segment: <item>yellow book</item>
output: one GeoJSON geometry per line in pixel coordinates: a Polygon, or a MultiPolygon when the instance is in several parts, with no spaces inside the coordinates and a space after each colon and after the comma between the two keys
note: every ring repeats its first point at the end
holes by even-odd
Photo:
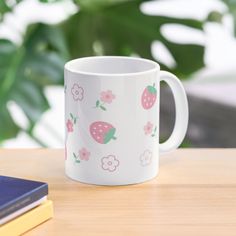
{"type": "Polygon", "coordinates": [[[33,228],[47,220],[53,217],[53,206],[52,201],[48,200],[43,203],[37,207],[16,218],[9,222],[1,226],[0,227],[0,236],[18,236],[33,228]]]}

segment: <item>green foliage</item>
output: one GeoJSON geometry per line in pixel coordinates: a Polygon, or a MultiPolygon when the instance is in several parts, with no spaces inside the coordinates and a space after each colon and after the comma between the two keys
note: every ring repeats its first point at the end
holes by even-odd
{"type": "MultiPolygon", "coordinates": [[[[30,25],[28,28],[21,45],[17,45],[7,40],[0,40],[0,142],[10,138],[15,137],[21,129],[11,116],[8,110],[8,105],[9,101],[14,101],[22,110],[28,119],[30,126],[24,131],[33,137],[33,128],[44,112],[49,108],[49,104],[45,96],[44,91],[45,87],[51,85],[63,85],[63,65],[67,60],[79,57],[94,55],[137,55],[154,60],[151,50],[151,45],[153,41],[158,40],[164,44],[173,56],[176,62],[176,67],[172,69],[168,68],[164,65],[161,65],[162,69],[168,69],[182,78],[187,78],[190,74],[204,66],[203,59],[204,50],[203,46],[191,44],[178,44],[170,41],[163,36],[160,32],[163,25],[172,23],[184,25],[195,29],[202,30],[202,22],[190,19],[181,19],[164,16],[153,16],[142,13],[140,9],[140,4],[145,0],[73,0],[79,6],[80,10],[63,22],[57,25],[48,25],[40,24],[30,25]]],[[[0,15],[12,10],[14,6],[9,7],[4,1],[0,1],[0,15]]],[[[38,0],[46,4],[60,0],[38,0]]]]}
{"type": "Polygon", "coordinates": [[[228,10],[231,15],[233,16],[234,22],[234,33],[236,37],[236,0],[223,0],[224,3],[228,6],[228,10]]]}
{"type": "MultiPolygon", "coordinates": [[[[137,1],[135,0],[96,0],[96,2],[93,0],[74,0],[74,2],[78,4],[81,9],[87,11],[99,10],[103,8],[105,8],[109,6],[116,5],[125,2],[137,1]]],[[[143,1],[138,1],[141,2],[145,2],[143,1]]]]}
{"type": "Polygon", "coordinates": [[[18,133],[21,128],[15,123],[8,110],[7,105],[9,101],[13,101],[19,105],[28,119],[30,124],[27,130],[28,132],[32,132],[33,127],[39,119],[43,112],[50,108],[43,91],[46,85],[63,84],[63,66],[68,57],[63,38],[63,36],[58,28],[39,24],[30,26],[25,36],[23,44],[19,46],[16,46],[11,42],[7,40],[0,40],[0,122],[0,141],[13,137],[18,133]]]}
{"type": "MultiPolygon", "coordinates": [[[[170,23],[180,24],[201,30],[202,28],[202,22],[195,20],[174,18],[163,16],[154,16],[146,15],[141,12],[139,7],[141,1],[134,0],[132,1],[122,2],[119,4],[109,4],[107,7],[99,8],[99,10],[94,10],[95,6],[80,11],[65,22],[62,27],[68,42],[70,41],[69,48],[72,58],[81,57],[91,55],[98,55],[102,54],[107,55],[126,55],[137,54],[142,57],[152,59],[154,60],[151,51],[151,43],[155,40],[161,41],[169,50],[176,61],[177,66],[172,70],[164,65],[161,65],[163,69],[168,69],[175,73],[180,77],[185,78],[193,72],[203,67],[203,58],[204,50],[203,46],[188,44],[179,44],[171,42],[164,37],[160,32],[161,27],[165,24],[172,24],[170,23]]],[[[82,0],[78,2],[83,2],[82,0]]]]}
{"type": "Polygon", "coordinates": [[[1,20],[3,15],[8,12],[11,12],[15,5],[21,1],[22,0],[14,0],[16,1],[11,4],[9,2],[11,1],[1,0],[0,1],[0,20],[1,20]]]}

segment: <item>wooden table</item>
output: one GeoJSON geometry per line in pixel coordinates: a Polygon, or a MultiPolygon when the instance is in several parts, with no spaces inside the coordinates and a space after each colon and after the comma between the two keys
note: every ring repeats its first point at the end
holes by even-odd
{"type": "Polygon", "coordinates": [[[120,187],[103,187],[87,185],[72,181],[64,175],[63,150],[38,150],[0,150],[0,174],[26,178],[44,181],[49,183],[50,194],[49,198],[53,200],[55,208],[55,215],[53,219],[48,221],[26,234],[30,236],[60,236],[81,235],[116,236],[121,235],[126,236],[153,235],[157,236],[168,235],[193,236],[212,235],[216,236],[221,235],[225,236],[236,235],[236,149],[182,149],[161,157],[161,171],[157,178],[144,184],[120,187]]]}

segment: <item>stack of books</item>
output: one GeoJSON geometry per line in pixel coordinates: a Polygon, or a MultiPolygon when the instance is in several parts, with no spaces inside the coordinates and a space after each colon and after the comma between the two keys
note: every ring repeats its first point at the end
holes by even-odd
{"type": "Polygon", "coordinates": [[[53,208],[52,201],[47,200],[48,190],[48,186],[46,183],[16,178],[4,176],[0,176],[0,236],[11,236],[20,235],[49,219],[53,216],[53,208]]]}

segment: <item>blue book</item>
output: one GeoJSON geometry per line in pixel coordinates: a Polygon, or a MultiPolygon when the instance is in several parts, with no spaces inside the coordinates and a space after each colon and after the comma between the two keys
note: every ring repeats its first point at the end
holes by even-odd
{"type": "Polygon", "coordinates": [[[48,186],[46,183],[16,178],[4,176],[0,176],[0,219],[1,219],[27,206],[31,204],[48,195],[48,186]]]}

